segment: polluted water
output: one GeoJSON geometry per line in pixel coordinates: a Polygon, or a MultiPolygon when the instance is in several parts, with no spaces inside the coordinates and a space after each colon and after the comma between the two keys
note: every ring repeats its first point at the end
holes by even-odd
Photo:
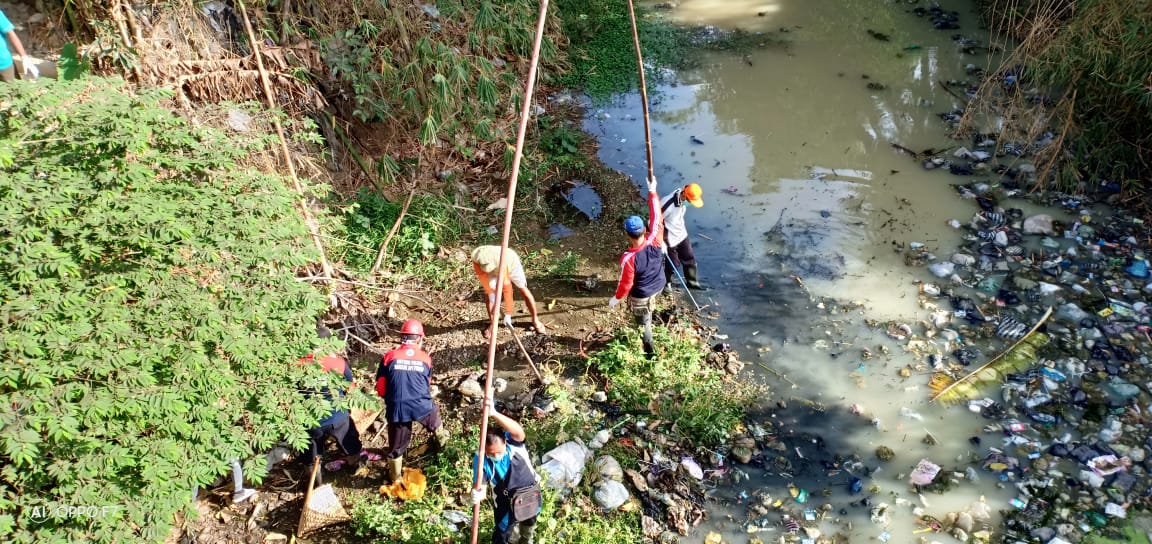
{"type": "MultiPolygon", "coordinates": [[[[1043,213],[1060,225],[1074,226],[1081,211],[1075,205],[1051,208],[1021,200],[983,211],[979,183],[964,170],[982,167],[999,145],[984,148],[946,137],[967,85],[998,64],[981,44],[986,38],[968,2],[912,3],[686,0],[657,6],[661,15],[688,24],[763,33],[765,47],[707,56],[701,67],[652,86],[652,130],[656,172],[663,194],[690,182],[704,188],[704,207],[688,212],[688,229],[711,290],[696,297],[757,378],[771,387],[769,397],[751,412],[744,428],[716,456],[727,471],[712,484],[709,518],[694,528],[692,540],[714,535],[723,541],[829,541],[835,535],[848,542],[989,541],[1005,536],[1003,511],[1013,519],[1045,507],[1034,489],[1041,455],[1080,436],[1050,437],[1034,431],[1054,425],[1043,416],[1043,396],[1026,397],[1019,419],[1007,418],[1001,383],[1021,379],[1060,390],[1068,365],[1051,365],[1044,376],[1020,376],[1010,367],[996,383],[973,382],[980,396],[951,403],[929,402],[933,372],[948,365],[975,370],[1007,349],[1007,359],[1035,361],[1050,339],[1031,334],[1059,287],[1059,275],[1044,282],[1021,277],[1012,283],[1039,295],[1027,308],[990,316],[977,295],[950,296],[955,276],[975,290],[1011,258],[1018,263],[1054,245],[1052,241],[1012,240],[1015,224],[1043,213]],[[986,323],[990,340],[974,336],[986,323]]],[[[643,121],[635,94],[589,108],[584,128],[599,139],[601,160],[638,180],[644,179],[643,121]]],[[[1097,526],[1094,516],[1076,514],[1049,527],[1017,527],[1012,535],[1018,541],[1060,542],[1063,534],[1072,541],[1097,526]]],[[[1082,463],[1069,456],[1067,471],[1118,474],[1129,457],[1098,447],[1082,463]]],[[[1123,504],[1089,493],[1101,516],[1119,517],[1123,504]]],[[[1060,331],[1074,310],[1046,318],[1060,331]]],[[[1118,303],[1116,311],[1139,313],[1144,309],[1118,303]]],[[[1105,423],[1103,431],[1123,432],[1122,423],[1105,423]]],[[[1148,275],[1137,261],[1128,276],[1148,275]]],[[[1109,391],[1131,394],[1123,382],[1109,391]]]]}

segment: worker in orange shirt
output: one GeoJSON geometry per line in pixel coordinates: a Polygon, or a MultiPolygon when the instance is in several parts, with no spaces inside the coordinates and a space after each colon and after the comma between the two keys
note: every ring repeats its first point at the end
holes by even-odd
{"type": "MultiPolygon", "coordinates": [[[[504,268],[501,279],[504,303],[504,323],[510,327],[512,326],[511,316],[514,311],[513,285],[519,290],[524,299],[536,331],[543,334],[547,332],[546,327],[539,319],[535,299],[527,286],[525,274],[519,255],[509,247],[505,256],[504,268]]],[[[474,270],[486,293],[487,308],[490,316],[497,309],[496,278],[492,277],[499,263],[501,246],[479,246],[471,252],[471,259],[474,270]]],[[[486,338],[489,330],[485,328],[486,338]]]]}

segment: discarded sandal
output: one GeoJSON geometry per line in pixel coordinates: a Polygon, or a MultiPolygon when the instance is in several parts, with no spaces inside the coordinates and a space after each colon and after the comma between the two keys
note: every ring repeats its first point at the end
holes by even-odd
{"type": "Polygon", "coordinates": [[[337,459],[339,460],[332,461],[324,465],[325,470],[332,472],[337,472],[341,470],[347,464],[346,460],[342,459],[337,459]]]}
{"type": "Polygon", "coordinates": [[[373,462],[382,460],[383,456],[379,454],[366,451],[361,451],[361,458],[366,461],[373,462]]]}

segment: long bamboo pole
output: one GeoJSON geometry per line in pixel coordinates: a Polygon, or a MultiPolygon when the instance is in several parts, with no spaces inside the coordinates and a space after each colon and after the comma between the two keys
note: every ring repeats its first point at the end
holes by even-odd
{"type": "MultiPolygon", "coordinates": [[[[290,152],[287,145],[284,130],[277,116],[273,116],[273,124],[278,135],[280,151],[287,166],[294,190],[297,195],[297,202],[318,253],[323,272],[323,279],[327,282],[333,275],[333,270],[326,257],[319,230],[318,224],[309,207],[290,152]]],[[[277,106],[262,58],[261,48],[253,30],[243,0],[238,0],[236,4],[240,10],[249,42],[256,61],[265,97],[269,108],[274,110],[277,106]]]]}
{"type": "MultiPolygon", "coordinates": [[[[507,202],[503,227],[500,255],[496,272],[497,277],[502,279],[510,237],[519,172],[530,114],[548,5],[548,0],[540,0],[539,11],[532,52],[523,98],[511,172],[507,192],[507,202]]],[[[484,397],[487,401],[491,389],[498,334],[500,307],[498,303],[492,306],[490,317],[484,397]]],[[[480,417],[480,431],[477,449],[477,459],[482,460],[485,454],[484,449],[488,426],[487,407],[482,407],[480,417]]],[[[471,544],[478,544],[480,504],[473,505],[473,515],[471,533],[471,544]]],[[[480,490],[483,480],[483,470],[478,466],[473,484],[473,490],[480,490]]],[[[497,297],[501,288],[497,285],[497,297]]]]}
{"type": "Polygon", "coordinates": [[[650,182],[655,179],[650,124],[649,105],[646,90],[646,80],[643,62],[633,1],[628,0],[628,6],[635,52],[638,65],[638,69],[645,135],[645,139],[647,166],[647,181],[650,182]]]}

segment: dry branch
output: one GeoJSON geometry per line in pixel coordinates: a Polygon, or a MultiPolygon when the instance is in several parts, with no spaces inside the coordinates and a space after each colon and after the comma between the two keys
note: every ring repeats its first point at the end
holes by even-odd
{"type": "MultiPolygon", "coordinates": [[[[320,235],[318,224],[309,207],[300,181],[297,175],[293,160],[288,148],[283,128],[278,118],[273,117],[273,123],[277,133],[283,158],[287,166],[304,220],[309,230],[314,243],[319,252],[319,256],[325,279],[331,278],[333,274],[332,268],[327,259],[320,235]]],[[[276,110],[276,101],[260,54],[261,46],[254,33],[243,0],[238,0],[236,4],[240,11],[246,32],[255,57],[266,100],[270,109],[276,110]]]]}
{"type": "Polygon", "coordinates": [[[394,224],[386,236],[381,245],[374,263],[370,272],[370,276],[375,276],[383,262],[386,251],[390,241],[397,232],[417,190],[417,185],[414,183],[399,214],[394,224]]]}

